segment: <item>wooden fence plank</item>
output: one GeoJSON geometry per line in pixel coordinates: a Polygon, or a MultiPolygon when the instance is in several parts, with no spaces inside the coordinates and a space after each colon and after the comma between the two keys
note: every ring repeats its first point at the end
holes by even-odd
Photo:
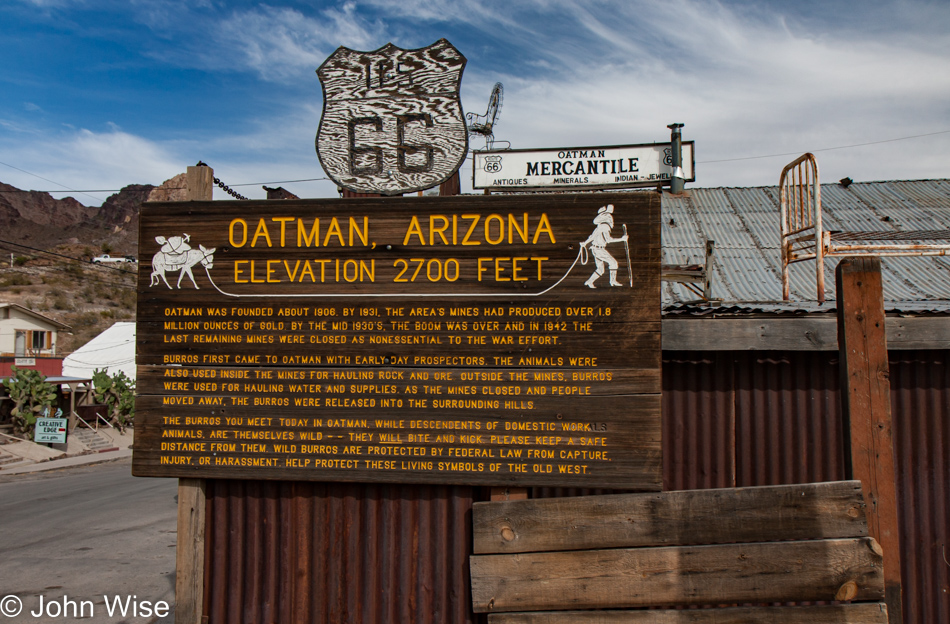
{"type": "MultiPolygon", "coordinates": [[[[662,346],[664,350],[726,351],[738,350],[838,351],[836,319],[832,316],[787,318],[668,318],[662,319],[662,346]]],[[[950,349],[950,318],[940,317],[905,318],[889,317],[885,319],[888,350],[950,349]]]]}
{"type": "Polygon", "coordinates": [[[575,611],[491,614],[488,618],[488,624],[887,624],[887,610],[883,603],[782,607],[744,607],[713,609],[614,611],[575,611]]]}
{"type": "Polygon", "coordinates": [[[586,549],[816,539],[866,536],[868,531],[859,481],[728,489],[541,499],[476,503],[473,508],[474,552],[479,554],[576,550],[586,549]]]}
{"type": "Polygon", "coordinates": [[[661,605],[692,605],[846,600],[879,602],[884,596],[881,549],[872,538],[698,546],[474,556],[470,559],[474,612],[528,611],[597,608],[625,608],[661,605]]]}

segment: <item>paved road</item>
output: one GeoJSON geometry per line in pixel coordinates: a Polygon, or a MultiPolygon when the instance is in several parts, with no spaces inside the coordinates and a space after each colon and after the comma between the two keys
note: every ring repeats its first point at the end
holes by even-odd
{"type": "Polygon", "coordinates": [[[129,459],[118,462],[26,475],[0,477],[0,624],[77,621],[67,603],[68,617],[48,617],[62,607],[63,600],[89,601],[93,617],[85,622],[172,622],[172,617],[132,617],[130,600],[125,618],[117,612],[109,618],[104,595],[112,602],[117,595],[124,603],[130,595],[141,601],[166,601],[173,611],[174,603],[177,479],[148,479],[131,477],[129,459]],[[24,609],[18,617],[3,617],[2,610],[16,604],[10,595],[20,598],[24,609]],[[48,615],[34,618],[29,612],[38,610],[41,595],[48,615]]]}

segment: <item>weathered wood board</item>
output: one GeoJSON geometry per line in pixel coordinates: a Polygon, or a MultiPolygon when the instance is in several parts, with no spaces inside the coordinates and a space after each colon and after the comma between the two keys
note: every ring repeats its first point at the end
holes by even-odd
{"type": "Polygon", "coordinates": [[[867,536],[868,529],[860,481],[837,482],[758,487],[666,492],[658,494],[625,494],[585,497],[535,499],[522,501],[475,503],[473,507],[474,552],[478,554],[556,551],[664,545],[681,545],[816,539],[867,536]]]}
{"type": "Polygon", "coordinates": [[[475,612],[525,611],[601,608],[629,608],[662,605],[698,605],[847,600],[880,601],[884,596],[881,548],[872,538],[846,539],[717,545],[530,553],[507,555],[484,555],[470,557],[473,605],[475,612]]]}
{"type": "Polygon", "coordinates": [[[886,605],[882,603],[863,603],[835,605],[774,607],[740,607],[707,609],[649,610],[575,611],[491,614],[487,617],[489,624],[888,624],[886,605]]]}
{"type": "Polygon", "coordinates": [[[137,438],[132,472],[141,476],[571,486],[658,490],[661,484],[660,437],[659,196],[647,192],[545,196],[170,203],[146,205],[142,212],[137,342],[138,381],[137,438]],[[594,219],[604,222],[608,204],[616,221],[597,251],[594,219]],[[587,286],[599,263],[603,274],[587,286]]]}

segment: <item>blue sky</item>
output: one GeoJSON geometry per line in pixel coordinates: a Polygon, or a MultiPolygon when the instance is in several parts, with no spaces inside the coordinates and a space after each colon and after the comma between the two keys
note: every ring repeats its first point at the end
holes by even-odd
{"type": "MultiPolygon", "coordinates": [[[[821,1],[445,0],[351,0],[336,2],[226,2],[215,0],[6,0],[0,7],[0,181],[28,189],[111,189],[134,183],[157,184],[201,160],[213,166],[218,177],[232,185],[324,177],[313,147],[323,102],[316,68],[338,45],[369,51],[390,42],[413,49],[447,37],[468,59],[461,86],[464,111],[483,113],[492,84],[504,82],[505,100],[495,136],[517,148],[605,145],[669,140],[668,123],[685,122],[684,138],[696,141],[697,186],[775,185],[782,166],[803,151],[816,151],[824,182],[848,176],[857,181],[950,177],[950,1],[821,1]],[[828,149],[882,141],[887,142],[844,149],[828,149]]],[[[319,181],[282,184],[302,197],[336,197],[333,183],[319,181]]],[[[64,193],[96,206],[110,193],[64,193]]],[[[236,187],[248,197],[264,197],[259,185],[236,187]]],[[[463,166],[463,189],[470,188],[471,166],[463,166]]]]}

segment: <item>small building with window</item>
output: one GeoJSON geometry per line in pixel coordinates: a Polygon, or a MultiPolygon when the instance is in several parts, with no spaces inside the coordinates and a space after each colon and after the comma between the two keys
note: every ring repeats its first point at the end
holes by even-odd
{"type": "Polygon", "coordinates": [[[57,356],[58,335],[60,331],[71,331],[69,326],[19,305],[11,303],[0,303],[0,376],[11,375],[11,366],[35,369],[48,376],[57,376],[62,374],[62,357],[57,356]]]}

